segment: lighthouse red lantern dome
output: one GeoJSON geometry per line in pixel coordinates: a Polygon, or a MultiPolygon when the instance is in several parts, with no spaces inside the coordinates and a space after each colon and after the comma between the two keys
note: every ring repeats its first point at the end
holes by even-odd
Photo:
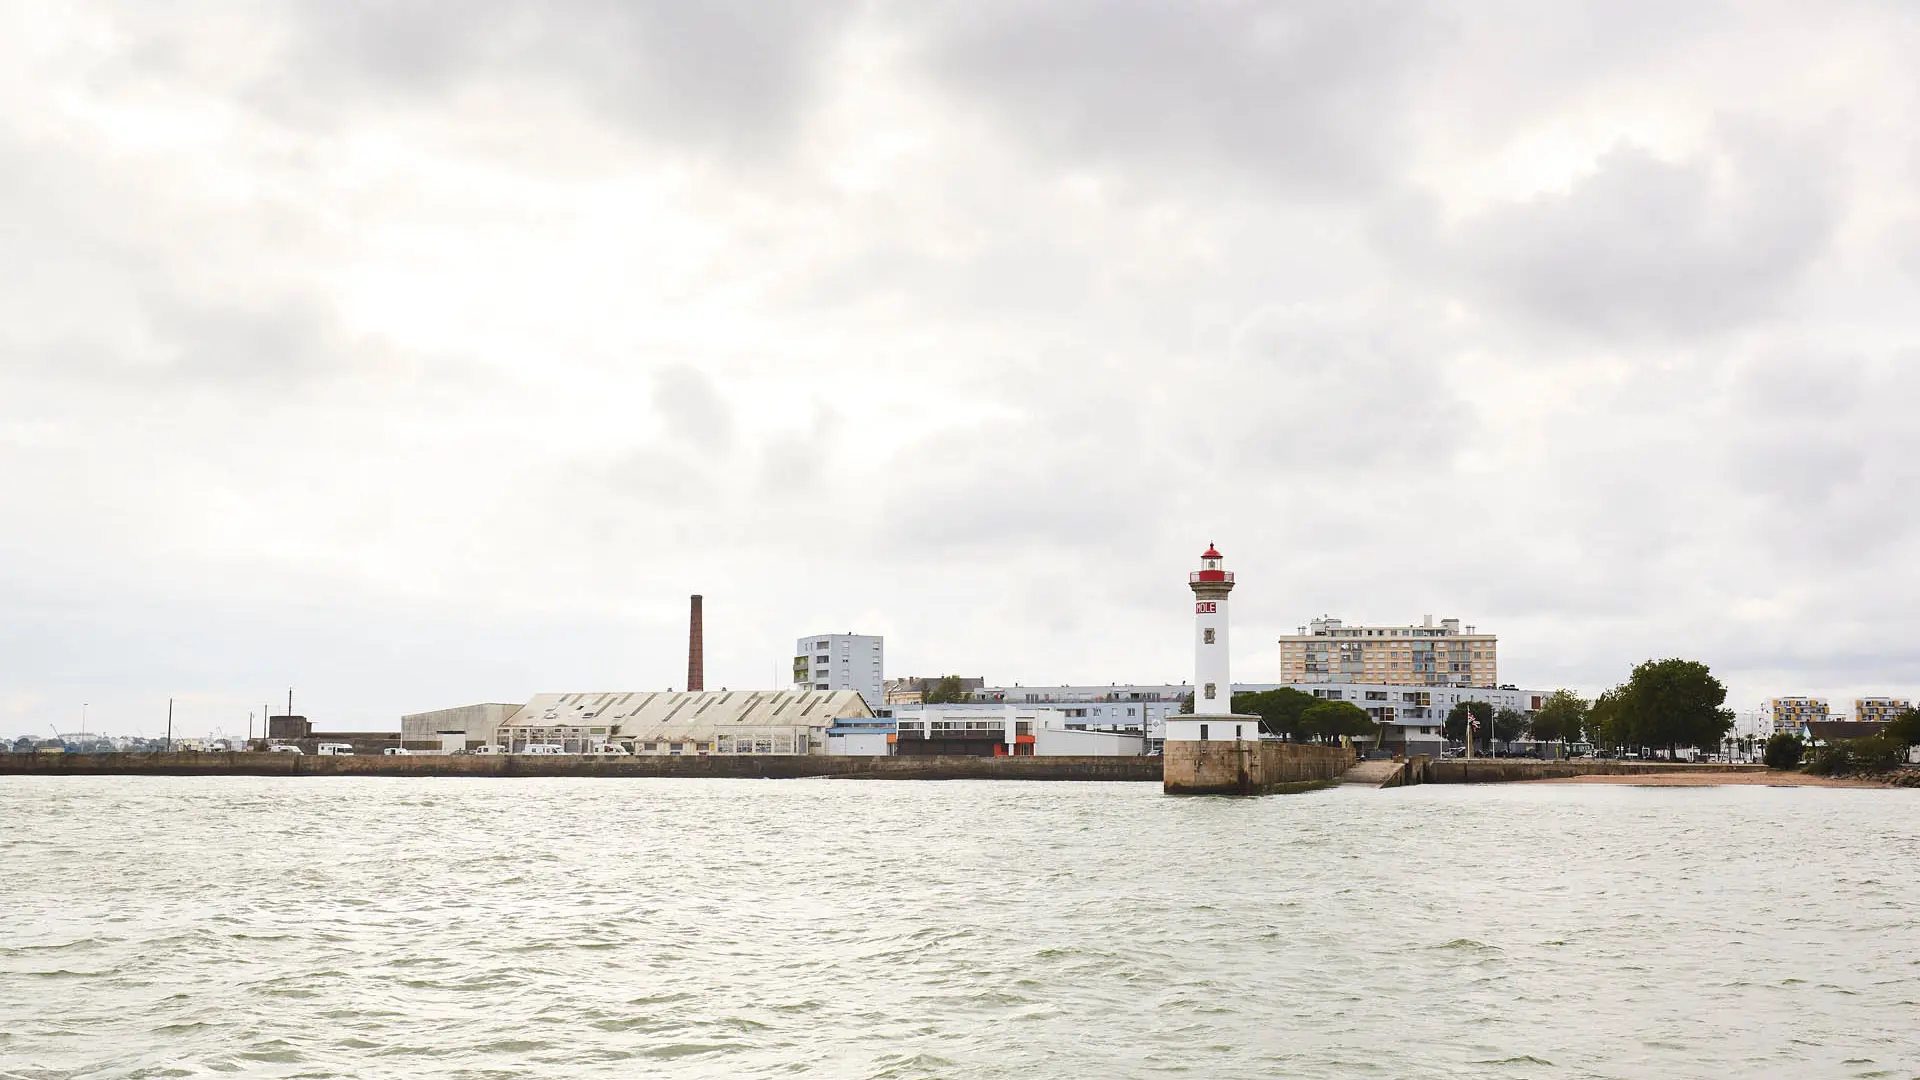
{"type": "Polygon", "coordinates": [[[1215,582],[1233,582],[1233,573],[1222,569],[1223,556],[1210,542],[1209,548],[1202,555],[1202,568],[1198,571],[1190,574],[1190,583],[1215,582]]]}

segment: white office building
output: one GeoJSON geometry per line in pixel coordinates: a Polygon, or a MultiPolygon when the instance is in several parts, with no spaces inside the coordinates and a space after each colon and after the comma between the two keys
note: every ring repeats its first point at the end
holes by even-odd
{"type": "MultiPolygon", "coordinates": [[[[1188,684],[1102,684],[1086,685],[983,687],[972,692],[964,708],[991,709],[1003,704],[1044,705],[1058,712],[1069,725],[1097,731],[1141,730],[1155,745],[1163,738],[1165,717],[1180,712],[1184,700],[1194,689],[1188,684]]],[[[1234,686],[1235,691],[1247,690],[1247,686],[1234,686]]]]}
{"type": "Polygon", "coordinates": [[[884,705],[884,638],[876,635],[838,634],[822,634],[797,639],[793,662],[793,685],[795,689],[828,690],[852,690],[858,692],[871,709],[884,705]]]}

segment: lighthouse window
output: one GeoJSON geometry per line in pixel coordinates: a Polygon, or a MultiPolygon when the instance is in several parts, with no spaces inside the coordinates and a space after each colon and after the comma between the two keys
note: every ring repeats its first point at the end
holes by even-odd
{"type": "Polygon", "coordinates": [[[1206,683],[1204,689],[1204,695],[1207,700],[1214,700],[1216,697],[1216,684],[1212,683],[1206,683]]]}
{"type": "Polygon", "coordinates": [[[1204,643],[1210,645],[1215,643],[1215,628],[1204,628],[1204,643]]]}

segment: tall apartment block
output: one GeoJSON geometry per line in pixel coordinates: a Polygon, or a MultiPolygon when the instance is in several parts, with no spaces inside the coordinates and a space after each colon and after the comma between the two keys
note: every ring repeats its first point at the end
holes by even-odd
{"type": "Polygon", "coordinates": [[[1908,699],[1888,697],[1867,697],[1854,700],[1854,720],[1860,722],[1886,723],[1895,719],[1913,707],[1908,699]]]}
{"type": "Polygon", "coordinates": [[[1776,733],[1798,733],[1810,722],[1826,722],[1831,719],[1827,699],[1819,698],[1794,696],[1769,699],[1767,708],[1771,721],[1771,730],[1776,733]]]}
{"type": "Polygon", "coordinates": [[[1280,638],[1281,681],[1288,683],[1368,683],[1393,685],[1497,687],[1496,635],[1477,633],[1474,626],[1463,627],[1458,619],[1442,619],[1437,626],[1430,616],[1419,626],[1346,626],[1339,618],[1316,618],[1297,634],[1280,638]]]}
{"type": "Polygon", "coordinates": [[[799,689],[832,690],[854,690],[859,692],[870,708],[881,708],[885,702],[883,670],[884,666],[883,637],[851,634],[825,634],[797,639],[793,661],[793,685],[799,689]]]}

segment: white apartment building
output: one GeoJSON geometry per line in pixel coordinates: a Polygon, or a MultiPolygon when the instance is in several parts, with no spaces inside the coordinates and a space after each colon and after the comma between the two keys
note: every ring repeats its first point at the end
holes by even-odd
{"type": "Polygon", "coordinates": [[[849,634],[819,634],[796,640],[792,672],[795,689],[830,690],[851,690],[859,692],[870,708],[880,708],[884,703],[884,639],[880,636],[849,634]]]}
{"type": "Polygon", "coordinates": [[[1279,638],[1281,679],[1287,683],[1377,683],[1390,685],[1492,687],[1498,686],[1496,635],[1478,633],[1474,626],[1462,626],[1459,619],[1442,619],[1437,626],[1430,616],[1419,626],[1347,626],[1339,618],[1321,617],[1300,628],[1300,633],[1279,638]]]}
{"type": "Polygon", "coordinates": [[[1890,697],[1865,697],[1854,700],[1854,718],[1855,722],[1882,723],[1890,722],[1898,718],[1912,707],[1909,699],[1890,697]]]}
{"type": "Polygon", "coordinates": [[[1804,730],[1806,724],[1816,722],[1826,722],[1831,719],[1828,700],[1821,698],[1799,696],[1770,698],[1765,709],[1772,733],[1798,733],[1804,730]]]}

